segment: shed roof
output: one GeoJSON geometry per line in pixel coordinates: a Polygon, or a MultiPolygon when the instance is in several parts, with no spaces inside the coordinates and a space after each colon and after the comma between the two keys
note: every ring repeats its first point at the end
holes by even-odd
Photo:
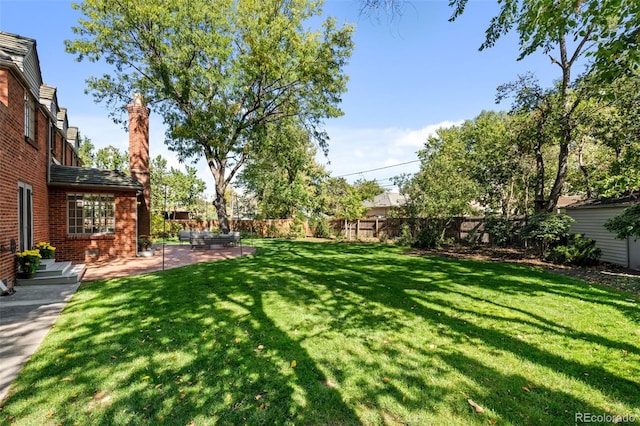
{"type": "Polygon", "coordinates": [[[568,209],[587,208],[609,207],[614,206],[636,204],[634,203],[640,202],[640,193],[636,192],[632,192],[622,196],[617,197],[599,198],[598,199],[594,198],[588,199],[571,204],[565,207],[568,209]]]}
{"type": "Polygon", "coordinates": [[[115,170],[109,170],[93,168],[69,166],[64,166],[52,164],[50,170],[50,186],[59,186],[77,187],[97,189],[115,189],[133,191],[143,190],[143,186],[139,182],[122,172],[115,170]]]}

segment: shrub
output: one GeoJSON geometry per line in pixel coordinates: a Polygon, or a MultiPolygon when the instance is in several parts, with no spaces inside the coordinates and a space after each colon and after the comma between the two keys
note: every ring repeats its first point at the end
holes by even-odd
{"type": "Polygon", "coordinates": [[[442,241],[443,242],[441,230],[434,226],[426,226],[418,232],[413,246],[417,248],[428,249],[435,248],[441,245],[442,241]]]}
{"type": "Polygon", "coordinates": [[[573,234],[569,236],[567,245],[557,246],[550,250],[546,257],[547,260],[560,264],[571,264],[581,266],[591,266],[597,264],[601,253],[601,249],[595,247],[596,241],[585,237],[580,234],[573,234]]]}
{"type": "Polygon", "coordinates": [[[415,238],[414,238],[410,228],[409,224],[405,222],[405,223],[402,224],[401,229],[400,236],[397,240],[398,245],[409,246],[413,246],[415,242],[415,238]]]}
{"type": "Polygon", "coordinates": [[[568,236],[570,225],[573,221],[572,217],[562,214],[540,213],[531,217],[528,223],[516,232],[524,239],[533,242],[538,249],[541,258],[545,258],[547,252],[554,244],[556,245],[568,236]]]}
{"type": "Polygon", "coordinates": [[[331,229],[328,222],[326,218],[322,217],[315,217],[310,219],[310,226],[314,237],[321,238],[329,238],[331,235],[331,229]]]}
{"type": "Polygon", "coordinates": [[[496,245],[503,247],[507,246],[512,241],[512,237],[514,233],[514,224],[513,220],[504,217],[492,216],[487,216],[484,225],[485,232],[489,235],[490,243],[496,245]]]}

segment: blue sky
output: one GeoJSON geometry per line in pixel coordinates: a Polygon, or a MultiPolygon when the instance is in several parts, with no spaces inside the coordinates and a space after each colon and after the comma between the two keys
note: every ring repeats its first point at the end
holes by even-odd
{"type": "MultiPolygon", "coordinates": [[[[478,48],[484,39],[484,31],[497,9],[496,1],[471,0],[465,13],[453,23],[447,21],[452,11],[444,0],[406,2],[402,15],[391,19],[387,15],[369,16],[360,14],[360,3],[356,0],[327,0],[324,8],[325,14],[335,16],[339,22],[356,24],[355,49],[346,71],[350,79],[342,104],[344,116],[326,121],[326,128],[331,138],[328,158],[317,157],[334,176],[345,176],[349,182],[359,178],[377,179],[384,187],[394,175],[417,172],[419,164],[415,162],[401,166],[393,166],[417,160],[416,152],[435,129],[475,117],[484,109],[508,109],[508,104],[496,105],[494,101],[497,86],[516,79],[518,75],[528,71],[534,72],[544,86],[550,86],[560,75],[560,70],[542,51],[520,61],[516,34],[508,34],[491,49],[479,52],[478,48]]],[[[0,0],[0,30],[36,39],[44,83],[58,88],[59,104],[68,109],[70,125],[78,126],[82,134],[90,138],[97,148],[110,145],[127,150],[127,135],[123,129],[109,120],[106,106],[94,103],[92,96],[84,94],[86,78],[104,71],[99,65],[77,61],[64,51],[64,40],[74,38],[71,30],[80,16],[66,0],[0,0]]],[[[164,131],[161,118],[152,113],[150,134],[151,156],[161,155],[169,160],[170,165],[179,167],[174,155],[164,148],[164,131]]],[[[210,194],[213,190],[213,178],[201,161],[198,166],[210,194]]]]}

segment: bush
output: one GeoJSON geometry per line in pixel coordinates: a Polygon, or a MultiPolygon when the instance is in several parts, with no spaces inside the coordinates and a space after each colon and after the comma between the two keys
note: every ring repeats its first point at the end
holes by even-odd
{"type": "Polygon", "coordinates": [[[573,234],[569,236],[567,245],[557,246],[550,250],[546,257],[547,260],[560,264],[569,264],[581,266],[591,266],[597,264],[601,253],[601,249],[595,247],[596,241],[585,237],[580,234],[573,234]]]}
{"type": "Polygon", "coordinates": [[[574,220],[569,216],[562,214],[541,213],[535,215],[530,218],[528,223],[516,232],[524,239],[533,242],[538,249],[541,258],[545,258],[548,250],[559,243],[569,235],[569,231],[570,225],[574,220]]]}
{"type": "Polygon", "coordinates": [[[503,217],[493,216],[489,216],[485,218],[484,229],[489,236],[490,243],[496,245],[503,247],[507,246],[512,241],[512,237],[514,233],[514,221],[503,217]]]}
{"type": "Polygon", "coordinates": [[[310,219],[310,226],[314,237],[321,238],[328,238],[332,235],[330,226],[326,218],[322,217],[315,217],[310,219]]]}
{"type": "Polygon", "coordinates": [[[427,226],[419,231],[414,242],[413,246],[417,248],[428,249],[435,248],[441,245],[443,241],[442,236],[442,231],[435,226],[427,226]]]}
{"type": "Polygon", "coordinates": [[[406,222],[402,224],[401,229],[400,237],[396,240],[399,245],[408,246],[413,246],[415,241],[415,240],[411,231],[410,225],[406,222]]]}

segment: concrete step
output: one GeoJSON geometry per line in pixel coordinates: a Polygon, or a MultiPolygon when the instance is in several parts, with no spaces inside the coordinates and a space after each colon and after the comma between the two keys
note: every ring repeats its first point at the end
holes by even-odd
{"type": "Polygon", "coordinates": [[[74,265],[69,262],[55,262],[61,265],[48,267],[46,271],[37,271],[36,277],[29,279],[17,279],[16,284],[20,286],[29,285],[65,284],[80,283],[86,270],[86,266],[83,264],[78,264],[74,265]]]}
{"type": "Polygon", "coordinates": [[[43,277],[60,276],[65,275],[72,266],[71,262],[56,262],[46,266],[46,269],[39,269],[37,272],[37,277],[43,277]]]}

